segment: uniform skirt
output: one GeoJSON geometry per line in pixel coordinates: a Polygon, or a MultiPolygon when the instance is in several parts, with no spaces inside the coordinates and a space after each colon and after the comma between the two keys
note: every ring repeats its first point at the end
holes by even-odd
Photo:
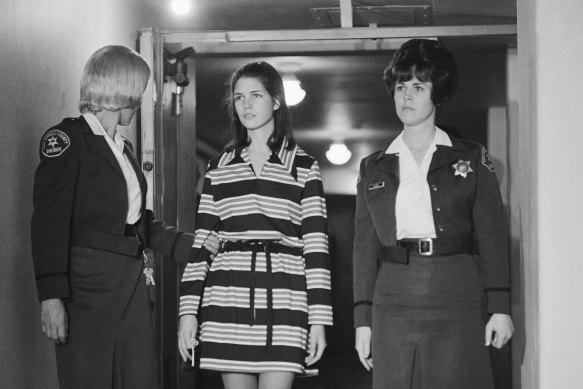
{"type": "Polygon", "coordinates": [[[61,388],[76,389],[90,388],[103,389],[108,388],[121,389],[146,388],[150,389],[159,388],[155,348],[155,342],[152,315],[152,307],[142,271],[143,265],[141,258],[136,258],[101,250],[75,246],[71,248],[70,271],[71,299],[66,304],[68,319],[68,344],[56,346],[57,368],[61,388]]]}
{"type": "Polygon", "coordinates": [[[278,371],[303,372],[308,333],[308,309],[305,268],[301,249],[275,244],[267,249],[260,244],[252,248],[238,242],[231,242],[214,259],[207,275],[200,314],[200,368],[228,372],[258,373],[278,371]]]}
{"type": "Polygon", "coordinates": [[[494,388],[488,349],[485,345],[485,322],[483,313],[484,291],[475,257],[467,254],[458,254],[436,257],[426,257],[410,253],[410,262],[406,265],[383,261],[375,286],[372,323],[373,389],[490,389],[494,388]]]}

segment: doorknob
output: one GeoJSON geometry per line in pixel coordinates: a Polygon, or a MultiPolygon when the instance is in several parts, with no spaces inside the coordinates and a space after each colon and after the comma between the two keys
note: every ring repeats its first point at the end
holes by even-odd
{"type": "Polygon", "coordinates": [[[153,163],[149,161],[147,161],[142,164],[144,172],[145,171],[149,171],[148,172],[153,170],[153,163]]]}

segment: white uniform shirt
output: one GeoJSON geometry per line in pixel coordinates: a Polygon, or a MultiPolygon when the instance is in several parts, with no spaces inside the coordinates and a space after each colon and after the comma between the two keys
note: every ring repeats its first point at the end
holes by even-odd
{"type": "Polygon", "coordinates": [[[113,139],[109,136],[97,118],[91,112],[82,114],[95,135],[104,136],[108,144],[116,158],[124,175],[127,187],[128,199],[128,212],[126,218],[126,224],[133,224],[137,222],[141,216],[141,191],[137,175],[128,157],[124,152],[124,139],[117,131],[113,139]]]}
{"type": "Polygon", "coordinates": [[[399,154],[399,168],[400,182],[396,197],[395,213],[396,217],[397,239],[412,238],[436,238],[432,208],[430,190],[427,180],[427,176],[432,157],[437,145],[453,146],[449,137],[443,130],[436,127],[436,131],[434,139],[427,151],[420,166],[416,162],[410,150],[403,140],[403,132],[391,143],[386,152],[388,154],[399,154]]]}

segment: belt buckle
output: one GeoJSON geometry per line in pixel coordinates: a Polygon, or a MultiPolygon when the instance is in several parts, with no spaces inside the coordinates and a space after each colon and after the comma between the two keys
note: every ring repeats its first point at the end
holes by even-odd
{"type": "Polygon", "coordinates": [[[433,239],[431,238],[422,238],[418,239],[418,254],[422,256],[430,256],[434,254],[433,239]],[[425,250],[425,247],[427,247],[427,250],[425,250]]]}

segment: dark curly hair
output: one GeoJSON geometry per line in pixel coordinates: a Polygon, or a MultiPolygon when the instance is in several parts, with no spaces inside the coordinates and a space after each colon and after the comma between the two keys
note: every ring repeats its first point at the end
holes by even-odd
{"type": "Polygon", "coordinates": [[[284,139],[288,139],[287,149],[291,150],[296,144],[293,138],[291,128],[291,122],[289,110],[285,100],[285,95],[282,77],[274,67],[268,63],[263,61],[259,61],[246,64],[235,71],[231,76],[228,82],[228,89],[226,95],[226,101],[231,122],[230,127],[233,134],[233,139],[226,147],[225,151],[231,151],[235,149],[240,150],[250,144],[250,140],[247,133],[247,130],[240,121],[235,108],[234,93],[235,85],[240,78],[253,78],[259,80],[271,97],[279,101],[279,107],[274,113],[275,128],[267,143],[272,151],[278,151],[282,144],[284,139]]]}
{"type": "Polygon", "coordinates": [[[394,94],[395,84],[408,81],[414,77],[423,82],[430,82],[432,86],[431,100],[435,105],[439,106],[452,98],[458,86],[458,68],[453,54],[440,41],[425,39],[413,39],[404,43],[394,54],[383,75],[383,80],[392,98],[394,94]]]}

